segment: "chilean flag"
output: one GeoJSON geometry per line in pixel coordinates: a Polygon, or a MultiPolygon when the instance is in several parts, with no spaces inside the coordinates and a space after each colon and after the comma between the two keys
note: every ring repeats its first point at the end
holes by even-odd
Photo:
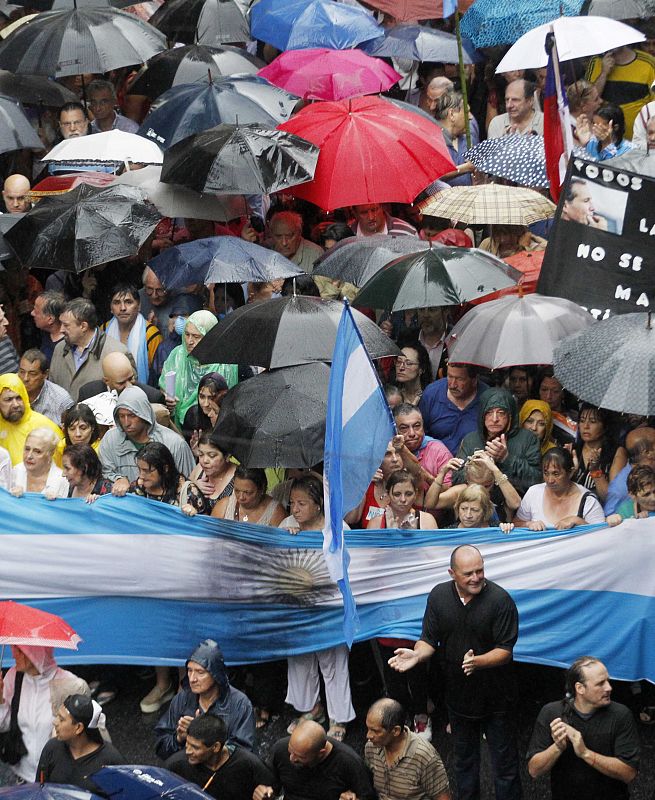
{"type": "Polygon", "coordinates": [[[556,81],[555,69],[559,70],[559,64],[556,57],[556,47],[553,33],[548,33],[546,40],[546,49],[549,55],[547,67],[546,83],[544,89],[544,140],[547,174],[550,184],[550,193],[555,203],[559,200],[560,188],[566,173],[568,159],[573,147],[572,132],[572,127],[567,98],[561,80],[556,81]],[[558,82],[561,88],[559,94],[557,88],[558,82]]]}

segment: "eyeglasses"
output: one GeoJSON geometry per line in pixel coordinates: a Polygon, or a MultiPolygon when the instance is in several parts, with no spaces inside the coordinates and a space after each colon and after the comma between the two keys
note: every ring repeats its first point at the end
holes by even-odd
{"type": "Polygon", "coordinates": [[[395,362],[397,366],[405,368],[410,367],[414,367],[419,365],[419,362],[406,359],[401,357],[397,357],[395,362]]]}
{"type": "Polygon", "coordinates": [[[160,296],[166,294],[166,289],[162,288],[157,288],[145,287],[144,291],[145,291],[146,295],[151,296],[156,295],[160,296]]]}
{"type": "Polygon", "coordinates": [[[89,100],[89,106],[93,107],[94,106],[113,106],[116,100],[109,98],[100,98],[98,99],[93,99],[89,100]]]}
{"type": "Polygon", "coordinates": [[[86,126],[87,122],[84,118],[83,120],[75,120],[67,122],[60,122],[59,124],[60,128],[67,129],[71,129],[77,127],[81,127],[86,126]]]}

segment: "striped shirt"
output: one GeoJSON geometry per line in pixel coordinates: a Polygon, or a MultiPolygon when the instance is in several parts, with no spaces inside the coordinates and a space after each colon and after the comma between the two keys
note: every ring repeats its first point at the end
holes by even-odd
{"type": "Polygon", "coordinates": [[[380,800],[432,800],[449,791],[448,778],[441,758],[432,745],[405,727],[406,744],[403,751],[393,764],[388,765],[384,748],[374,746],[370,741],[365,744],[365,763],[372,773],[374,785],[380,800]]]}

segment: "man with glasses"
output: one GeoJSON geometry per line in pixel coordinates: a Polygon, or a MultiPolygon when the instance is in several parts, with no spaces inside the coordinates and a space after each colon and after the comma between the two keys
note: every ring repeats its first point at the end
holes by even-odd
{"type": "Polygon", "coordinates": [[[130,133],[136,133],[139,127],[136,122],[116,112],[117,99],[114,87],[110,81],[98,79],[91,82],[88,89],[89,106],[94,118],[91,124],[91,134],[115,130],[119,130],[130,133]]]}
{"type": "Polygon", "coordinates": [[[172,294],[167,291],[152,269],[146,267],[142,275],[143,287],[139,292],[141,313],[149,323],[153,323],[161,331],[167,331],[169,326],[169,318],[174,305],[181,295],[188,297],[189,314],[201,308],[201,302],[197,295],[182,293],[172,294]]]}

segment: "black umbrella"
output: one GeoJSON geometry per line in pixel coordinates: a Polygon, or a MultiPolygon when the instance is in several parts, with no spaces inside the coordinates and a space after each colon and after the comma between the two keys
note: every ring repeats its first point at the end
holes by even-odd
{"type": "Polygon", "coordinates": [[[655,329],[650,312],[637,312],[618,315],[598,322],[587,329],[572,335],[561,341],[555,348],[553,364],[555,374],[563,386],[585,402],[617,412],[647,416],[655,414],[655,329]]]}
{"type": "Polygon", "coordinates": [[[150,17],[150,23],[165,34],[170,40],[190,43],[201,42],[207,44],[213,44],[245,42],[250,39],[250,27],[239,5],[233,0],[168,0],[150,17]]]}
{"type": "Polygon", "coordinates": [[[269,194],[313,179],[320,149],[303,138],[282,131],[251,125],[234,126],[224,124],[182,140],[166,151],[160,179],[165,183],[180,184],[201,193],[217,194],[235,192],[246,194],[269,194]]]}
{"type": "Polygon", "coordinates": [[[10,245],[5,238],[4,234],[8,232],[18,221],[24,217],[24,213],[11,214],[8,213],[4,214],[0,214],[0,262],[14,257],[15,255],[13,248],[10,245]]]}
{"type": "Polygon", "coordinates": [[[12,98],[0,96],[0,153],[9,152],[25,148],[39,150],[43,149],[43,144],[26,116],[20,104],[12,98]]]}
{"type": "MultiPolygon", "coordinates": [[[[232,312],[210,331],[194,349],[194,355],[203,363],[230,363],[247,364],[270,368],[277,368],[320,361],[331,362],[336,335],[343,309],[343,302],[304,296],[291,296],[247,305],[232,312]]],[[[352,310],[355,320],[371,358],[379,358],[400,353],[395,343],[384,334],[377,325],[358,311],[352,310]]]]}
{"type": "Polygon", "coordinates": [[[6,237],[22,263],[32,268],[61,269],[77,272],[114,260],[135,255],[162,218],[153,206],[145,202],[144,194],[138,188],[127,186],[111,186],[100,189],[84,183],[69,192],[44,198],[15,225],[6,237]]]}
{"type": "Polygon", "coordinates": [[[102,73],[125,66],[143,63],[166,48],[165,38],[159,31],[131,14],[107,7],[90,7],[70,10],[44,12],[16,30],[0,44],[0,67],[15,73],[62,76],[90,73],[102,73]]]}
{"type": "MultiPolygon", "coordinates": [[[[255,74],[265,64],[241,48],[227,46],[217,47],[196,44],[171,49],[155,56],[143,67],[130,86],[129,93],[147,96],[154,100],[173,86],[207,81],[208,72],[213,80],[237,74],[255,74]]],[[[167,4],[160,8],[167,8],[167,4]]]]}
{"type": "Polygon", "coordinates": [[[327,399],[330,369],[325,363],[312,363],[271,370],[239,384],[232,388],[223,399],[214,434],[222,448],[236,457],[246,467],[312,467],[323,460],[327,399]]]}
{"type": "Polygon", "coordinates": [[[546,173],[546,165],[543,136],[514,135],[484,140],[463,155],[463,160],[472,162],[478,171],[508,180],[520,186],[540,188],[547,188],[549,183],[546,173]]]}
{"type": "Polygon", "coordinates": [[[11,97],[25,104],[40,105],[57,108],[68,102],[79,102],[79,98],[71,91],[62,85],[43,76],[29,75],[16,75],[4,70],[0,70],[0,94],[11,97]]]}
{"type": "Polygon", "coordinates": [[[429,249],[429,243],[412,236],[402,235],[376,234],[371,236],[357,237],[349,237],[339,242],[318,258],[312,271],[318,275],[347,282],[361,287],[382,268],[400,256],[415,253],[429,249]]]}
{"type": "Polygon", "coordinates": [[[298,101],[296,97],[256,76],[239,78],[226,78],[173,87],[158,98],[139,130],[139,134],[154,139],[164,150],[181,140],[224,123],[231,124],[256,124],[274,128],[282,121],[288,119],[298,101]]]}
{"type": "Polygon", "coordinates": [[[105,7],[124,8],[146,0],[128,0],[13,0],[14,4],[26,7],[34,11],[43,12],[53,10],[62,10],[89,7],[105,7]]]}

